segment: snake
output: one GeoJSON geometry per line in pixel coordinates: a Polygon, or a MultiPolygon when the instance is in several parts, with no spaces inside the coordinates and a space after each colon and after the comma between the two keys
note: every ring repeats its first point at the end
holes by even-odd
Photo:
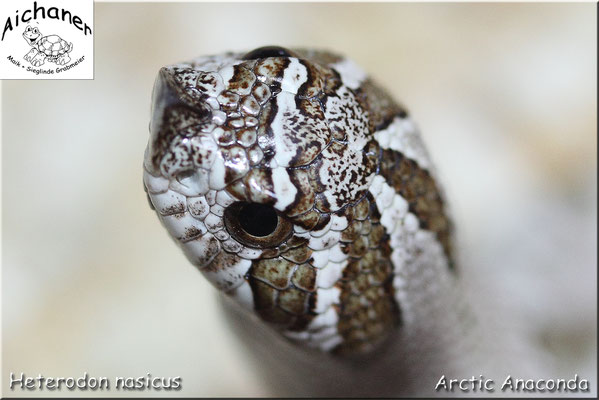
{"type": "Polygon", "coordinates": [[[366,388],[354,378],[368,372],[363,360],[388,360],[371,369],[370,380],[391,373],[402,385],[431,366],[446,367],[473,324],[462,297],[453,241],[453,228],[444,192],[419,130],[407,110],[351,59],[330,51],[266,46],[247,52],[231,52],[198,58],[161,68],[153,86],[149,139],[143,163],[143,182],[152,210],[188,259],[235,309],[235,321],[245,327],[252,321],[251,329],[262,343],[260,353],[271,353],[276,346],[286,347],[287,355],[273,357],[276,372],[290,367],[297,370],[288,381],[299,381],[298,369],[323,382],[319,394],[362,393],[369,396],[374,391],[339,391],[340,387],[366,388]],[[348,380],[331,378],[327,362],[347,371],[348,380]]]}

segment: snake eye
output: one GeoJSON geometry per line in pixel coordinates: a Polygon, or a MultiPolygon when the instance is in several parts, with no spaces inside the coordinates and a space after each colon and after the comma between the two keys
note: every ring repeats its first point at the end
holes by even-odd
{"type": "Polygon", "coordinates": [[[265,237],[275,232],[278,224],[278,216],[275,210],[271,207],[262,204],[250,203],[242,206],[239,212],[238,216],[240,224],[243,230],[249,234],[258,237],[265,237]]]}
{"type": "Polygon", "coordinates": [[[228,232],[237,240],[241,243],[251,247],[258,248],[273,247],[278,245],[288,238],[293,229],[292,224],[284,217],[279,214],[273,207],[262,204],[242,202],[238,202],[228,206],[224,213],[224,221],[228,232]]]}
{"type": "Polygon", "coordinates": [[[263,58],[274,57],[294,57],[295,55],[289,50],[282,47],[276,46],[264,46],[266,47],[261,47],[253,50],[243,56],[242,59],[247,60],[259,59],[263,58]]]}

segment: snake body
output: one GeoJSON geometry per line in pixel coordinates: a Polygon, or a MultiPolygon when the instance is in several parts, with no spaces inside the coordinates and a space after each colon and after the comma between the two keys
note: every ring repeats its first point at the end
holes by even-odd
{"type": "Polygon", "coordinates": [[[203,57],[160,69],[154,88],[149,142],[144,162],[144,185],[151,204],[164,226],[189,259],[215,287],[263,321],[295,348],[339,357],[385,353],[388,344],[399,346],[406,355],[426,335],[430,346],[441,346],[448,330],[456,331],[453,325],[467,325],[456,306],[457,277],[452,249],[451,226],[440,184],[417,128],[406,111],[351,60],[331,52],[264,47],[247,53],[232,53],[203,57]],[[440,327],[437,334],[431,333],[431,326],[440,327]]]}

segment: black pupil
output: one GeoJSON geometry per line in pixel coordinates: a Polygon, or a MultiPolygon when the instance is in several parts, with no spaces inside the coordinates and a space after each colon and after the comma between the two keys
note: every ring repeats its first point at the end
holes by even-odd
{"type": "Polygon", "coordinates": [[[263,58],[274,57],[292,57],[291,53],[286,49],[282,47],[276,46],[264,46],[266,47],[261,47],[251,51],[242,57],[245,60],[250,60],[263,58]]]}
{"type": "Polygon", "coordinates": [[[239,211],[238,217],[241,227],[249,234],[258,237],[268,236],[276,230],[278,222],[278,217],[276,211],[271,207],[266,205],[253,203],[249,203],[243,205],[239,211]]]}

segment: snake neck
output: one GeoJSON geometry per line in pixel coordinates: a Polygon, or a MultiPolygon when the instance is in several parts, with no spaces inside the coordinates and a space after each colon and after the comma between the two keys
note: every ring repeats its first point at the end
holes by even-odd
{"type": "MultiPolygon", "coordinates": [[[[268,388],[273,396],[313,396],[322,397],[337,396],[346,397],[350,396],[389,397],[423,395],[435,395],[434,387],[441,375],[460,376],[475,373],[470,368],[474,365],[483,366],[484,353],[482,335],[477,319],[460,285],[440,284],[437,288],[439,301],[429,302],[416,313],[413,320],[406,320],[400,329],[394,331],[376,351],[365,354],[355,354],[342,357],[303,347],[280,336],[276,330],[264,324],[254,315],[245,313],[236,303],[221,295],[221,303],[232,329],[237,332],[242,348],[253,364],[260,365],[258,370],[259,378],[268,383],[268,388]]],[[[414,301],[408,303],[416,306],[423,299],[414,296],[414,301]]]]}

